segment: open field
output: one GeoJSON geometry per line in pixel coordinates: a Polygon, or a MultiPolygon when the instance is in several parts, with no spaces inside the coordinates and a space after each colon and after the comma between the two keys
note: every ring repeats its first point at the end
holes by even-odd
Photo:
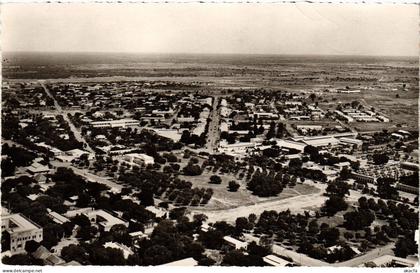
{"type": "Polygon", "coordinates": [[[283,189],[282,193],[275,197],[263,198],[253,195],[250,191],[246,189],[246,182],[238,179],[231,175],[220,174],[216,174],[222,178],[222,183],[218,185],[209,183],[211,177],[214,173],[206,172],[199,176],[186,176],[180,175],[179,178],[189,181],[193,184],[193,187],[204,187],[213,189],[214,193],[209,203],[202,209],[205,210],[221,210],[239,207],[240,206],[254,205],[260,203],[268,202],[274,200],[279,200],[309,194],[318,193],[320,190],[312,185],[298,184],[293,188],[287,188],[283,189]],[[232,192],[228,191],[227,186],[228,182],[232,180],[235,181],[241,185],[237,192],[232,192]]]}

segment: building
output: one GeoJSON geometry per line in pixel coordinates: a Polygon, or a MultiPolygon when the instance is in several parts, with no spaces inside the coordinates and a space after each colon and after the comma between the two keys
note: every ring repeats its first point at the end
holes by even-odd
{"type": "Polygon", "coordinates": [[[297,150],[301,152],[303,152],[305,147],[307,146],[306,144],[299,142],[287,140],[286,140],[281,139],[276,141],[277,146],[278,146],[283,149],[286,149],[291,150],[289,149],[297,150]]]}
{"type": "Polygon", "coordinates": [[[192,266],[198,266],[198,263],[194,258],[190,257],[191,258],[187,258],[180,260],[164,264],[162,265],[167,266],[187,266],[185,267],[192,266]]]}
{"type": "Polygon", "coordinates": [[[51,209],[47,209],[48,213],[48,215],[55,223],[59,224],[63,224],[67,222],[70,222],[70,220],[58,213],[50,210],[51,209]]]}
{"type": "Polygon", "coordinates": [[[418,260],[414,260],[406,259],[389,255],[385,255],[374,259],[359,266],[360,267],[414,267],[418,264],[418,260]]]}
{"type": "Polygon", "coordinates": [[[272,255],[268,255],[264,257],[263,256],[263,261],[267,264],[272,266],[281,267],[287,266],[291,264],[292,263],[279,257],[271,254],[272,255]]]}
{"type": "Polygon", "coordinates": [[[10,215],[2,215],[2,225],[1,232],[6,231],[10,236],[10,250],[12,255],[25,252],[25,245],[27,241],[33,240],[40,243],[43,239],[43,229],[37,224],[32,221],[21,214],[12,214],[10,215]]]}
{"type": "Polygon", "coordinates": [[[419,187],[416,187],[408,185],[401,183],[397,183],[396,185],[396,189],[401,191],[409,193],[416,194],[418,195],[419,193],[419,187]]]}
{"type": "Polygon", "coordinates": [[[349,138],[345,137],[343,137],[339,139],[341,143],[348,145],[356,145],[357,148],[361,148],[363,144],[363,141],[358,139],[349,138]]]}
{"type": "Polygon", "coordinates": [[[243,142],[231,144],[227,144],[226,142],[222,141],[220,144],[220,146],[219,151],[222,152],[229,153],[240,154],[248,152],[249,149],[253,149],[257,146],[256,143],[247,142],[243,142]]]}
{"type": "Polygon", "coordinates": [[[400,164],[401,168],[413,171],[419,171],[419,165],[418,163],[408,162],[403,162],[400,164]]]}
{"type": "Polygon", "coordinates": [[[351,173],[350,177],[354,179],[355,181],[365,183],[375,183],[375,178],[372,176],[362,174],[358,173],[351,172],[351,173]]]}
{"type": "Polygon", "coordinates": [[[123,156],[122,159],[123,162],[128,164],[132,166],[130,167],[136,166],[138,167],[148,165],[153,165],[154,163],[154,158],[145,154],[135,153],[131,153],[123,156]]]}
{"type": "Polygon", "coordinates": [[[107,242],[102,245],[106,248],[113,248],[121,250],[123,253],[124,258],[127,259],[129,256],[134,254],[134,252],[128,247],[122,244],[114,242],[107,242]]]}
{"type": "Polygon", "coordinates": [[[112,215],[112,214],[101,209],[97,210],[93,210],[84,212],[83,214],[88,217],[91,222],[92,223],[96,223],[101,230],[106,231],[110,231],[111,227],[115,225],[123,225],[127,227],[128,227],[128,222],[121,219],[117,217],[112,215]]]}
{"type": "Polygon", "coordinates": [[[33,175],[42,174],[48,174],[50,171],[49,167],[41,164],[37,162],[36,162],[32,164],[32,165],[27,168],[27,172],[33,175]]]}
{"type": "Polygon", "coordinates": [[[141,123],[137,120],[131,119],[122,119],[118,120],[114,120],[98,121],[93,121],[89,124],[93,127],[96,128],[123,128],[135,126],[139,126],[140,124],[141,123]]]}
{"type": "Polygon", "coordinates": [[[314,137],[304,137],[303,142],[308,145],[314,146],[315,147],[334,146],[340,143],[340,142],[337,138],[330,136],[316,136],[314,137]]]}
{"type": "Polygon", "coordinates": [[[50,266],[59,265],[63,265],[66,263],[65,260],[64,260],[58,256],[52,253],[47,249],[43,246],[40,246],[32,255],[34,258],[43,260],[45,266],[46,265],[52,265],[50,266]]]}
{"type": "Polygon", "coordinates": [[[248,243],[246,242],[241,241],[234,238],[230,236],[224,236],[223,238],[226,243],[230,246],[238,250],[239,249],[247,249],[248,243]]]}

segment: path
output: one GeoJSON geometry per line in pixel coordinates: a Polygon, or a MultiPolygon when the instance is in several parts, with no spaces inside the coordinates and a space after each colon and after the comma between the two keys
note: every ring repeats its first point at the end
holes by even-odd
{"type": "Polygon", "coordinates": [[[211,121],[209,125],[207,143],[207,148],[209,152],[216,152],[217,148],[217,143],[219,140],[219,124],[220,116],[218,108],[219,101],[219,97],[217,96],[213,96],[214,99],[213,104],[213,108],[211,114],[211,121]]]}

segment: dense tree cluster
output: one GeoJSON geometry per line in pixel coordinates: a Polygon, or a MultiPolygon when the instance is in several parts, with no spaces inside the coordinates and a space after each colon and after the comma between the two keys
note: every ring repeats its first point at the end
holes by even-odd
{"type": "Polygon", "coordinates": [[[192,183],[181,179],[172,177],[170,174],[149,170],[143,170],[141,171],[127,172],[120,175],[119,180],[137,189],[141,190],[139,197],[144,203],[145,205],[152,204],[152,197],[162,198],[172,202],[176,205],[186,206],[187,205],[197,206],[201,204],[207,204],[213,193],[212,189],[208,188],[200,188],[192,187],[192,183]]]}
{"type": "Polygon", "coordinates": [[[248,182],[247,187],[252,193],[261,197],[275,196],[280,193],[283,189],[282,180],[281,175],[272,173],[269,174],[260,172],[261,171],[257,170],[252,177],[252,179],[248,182]]]}

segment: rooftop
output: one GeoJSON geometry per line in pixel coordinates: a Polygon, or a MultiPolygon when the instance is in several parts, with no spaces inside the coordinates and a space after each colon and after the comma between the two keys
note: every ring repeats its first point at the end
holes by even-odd
{"type": "Polygon", "coordinates": [[[180,260],[176,261],[165,264],[162,265],[166,266],[197,266],[198,264],[198,263],[195,259],[190,257],[191,258],[187,258],[180,260]]]}
{"type": "Polygon", "coordinates": [[[8,230],[12,232],[22,232],[29,231],[35,229],[40,229],[41,227],[37,224],[33,222],[29,219],[19,213],[20,214],[16,214],[6,215],[2,216],[2,223],[8,220],[9,222],[8,228],[5,229],[8,230]],[[10,228],[10,223],[11,221],[14,225],[10,228]]]}

